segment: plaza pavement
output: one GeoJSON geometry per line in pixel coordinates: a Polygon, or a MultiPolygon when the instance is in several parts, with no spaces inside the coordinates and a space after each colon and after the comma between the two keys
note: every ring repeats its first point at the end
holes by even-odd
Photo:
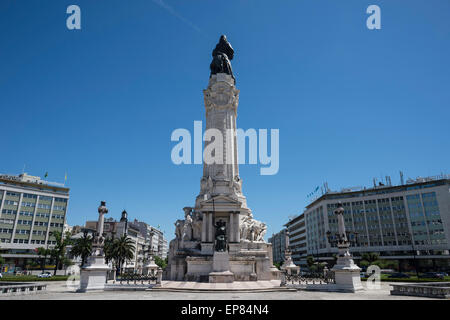
{"type": "MultiPolygon", "coordinates": [[[[366,289],[357,293],[338,293],[334,292],[300,291],[262,291],[257,292],[209,291],[202,292],[197,290],[193,291],[188,290],[182,291],[151,290],[143,291],[102,291],[83,293],[76,293],[74,288],[68,288],[65,282],[47,282],[47,290],[41,293],[26,295],[0,297],[0,300],[70,300],[74,299],[79,300],[433,300],[429,298],[398,296],[391,296],[390,291],[392,287],[386,282],[381,282],[381,288],[376,290],[370,290],[366,289]]],[[[169,283],[163,280],[163,287],[168,285],[169,283]]],[[[195,283],[187,284],[195,286],[195,283]]]]}

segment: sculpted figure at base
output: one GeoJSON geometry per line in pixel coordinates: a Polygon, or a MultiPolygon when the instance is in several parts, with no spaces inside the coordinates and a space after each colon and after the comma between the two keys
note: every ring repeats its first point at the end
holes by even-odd
{"type": "Polygon", "coordinates": [[[192,231],[193,221],[191,215],[192,208],[188,207],[183,208],[183,209],[185,212],[185,218],[183,226],[182,239],[184,241],[188,241],[192,240],[192,231]]]}
{"type": "Polygon", "coordinates": [[[215,251],[222,252],[226,251],[226,231],[225,222],[221,221],[219,221],[215,224],[216,232],[216,238],[215,236],[216,242],[215,247],[215,251]]]}
{"type": "Polygon", "coordinates": [[[199,241],[201,240],[202,227],[202,223],[203,221],[201,212],[195,211],[194,211],[192,215],[193,219],[192,226],[192,240],[199,241]]]}
{"type": "Polygon", "coordinates": [[[175,227],[175,235],[177,240],[181,241],[183,237],[183,233],[185,220],[179,219],[174,223],[175,227]]]}
{"type": "Polygon", "coordinates": [[[265,223],[256,220],[251,217],[253,216],[246,216],[241,220],[240,229],[240,233],[241,241],[248,241],[252,242],[257,241],[264,241],[264,236],[267,230],[267,227],[265,223]]]}

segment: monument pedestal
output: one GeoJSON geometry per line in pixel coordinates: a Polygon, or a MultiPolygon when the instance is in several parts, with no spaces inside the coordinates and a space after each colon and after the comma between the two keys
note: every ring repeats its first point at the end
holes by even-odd
{"type": "Polygon", "coordinates": [[[105,264],[104,257],[102,256],[91,256],[88,260],[88,266],[81,268],[80,282],[80,286],[77,292],[85,292],[91,290],[104,290],[107,279],[108,271],[110,271],[109,266],[105,264]]]}
{"type": "Polygon", "coordinates": [[[152,275],[156,275],[159,267],[155,262],[153,258],[152,258],[144,265],[143,270],[143,275],[148,275],[146,276],[152,275]]]}
{"type": "MultiPolygon", "coordinates": [[[[364,289],[362,285],[360,277],[360,273],[361,269],[355,264],[350,254],[349,256],[347,249],[346,252],[343,256],[339,256],[336,265],[331,269],[335,275],[335,282],[337,291],[350,292],[355,292],[364,289]]],[[[340,248],[341,250],[346,248],[340,248]]]]}
{"type": "Polygon", "coordinates": [[[209,283],[233,283],[234,281],[234,275],[232,272],[228,271],[223,271],[225,272],[213,272],[209,273],[209,283]]]}
{"type": "Polygon", "coordinates": [[[213,272],[209,272],[209,283],[230,283],[234,282],[234,274],[230,270],[229,256],[228,252],[214,252],[213,261],[213,272]]]}

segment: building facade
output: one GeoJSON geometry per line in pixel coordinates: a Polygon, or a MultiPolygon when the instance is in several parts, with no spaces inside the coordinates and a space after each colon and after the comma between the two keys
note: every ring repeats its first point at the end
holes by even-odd
{"type": "Polygon", "coordinates": [[[63,233],[66,222],[66,216],[69,199],[69,189],[60,184],[41,180],[41,178],[23,173],[18,176],[0,175],[0,253],[6,261],[3,271],[12,272],[16,269],[25,268],[29,261],[38,257],[35,250],[39,247],[50,248],[56,244],[56,238],[52,235],[56,232],[63,233]]]}
{"type": "MultiPolygon", "coordinates": [[[[326,232],[336,233],[338,229],[337,219],[334,214],[334,210],[338,202],[342,202],[345,210],[344,214],[346,231],[358,233],[358,244],[350,248],[357,261],[364,252],[375,252],[379,254],[381,259],[389,259],[398,260],[401,269],[405,269],[412,264],[412,260],[417,260],[421,270],[448,270],[450,266],[450,181],[449,176],[441,176],[410,180],[405,184],[396,186],[388,185],[375,186],[372,188],[354,191],[328,192],[309,204],[304,212],[306,229],[307,255],[311,255],[320,260],[332,260],[338,249],[329,245],[326,232]]],[[[294,240],[294,233],[291,232],[291,245],[294,240]]]]}
{"type": "Polygon", "coordinates": [[[272,243],[273,261],[275,263],[283,264],[281,263],[283,263],[285,259],[286,241],[286,230],[284,229],[279,232],[275,234],[272,234],[272,235],[268,240],[269,243],[272,243]]]}
{"type": "Polygon", "coordinates": [[[304,212],[296,217],[292,219],[287,223],[285,225],[289,232],[289,246],[292,253],[292,259],[295,264],[304,267],[306,264],[307,250],[306,225],[304,212]]]}
{"type": "Polygon", "coordinates": [[[144,222],[134,219],[133,223],[139,230],[140,234],[144,237],[146,241],[150,246],[153,253],[157,256],[163,259],[167,258],[168,248],[168,244],[167,239],[165,239],[162,231],[144,222]]]}
{"type": "MultiPolygon", "coordinates": [[[[142,273],[142,271],[149,253],[151,251],[153,255],[158,256],[164,260],[167,256],[167,241],[164,237],[162,231],[147,224],[147,223],[136,220],[132,221],[128,221],[128,213],[124,210],[119,221],[117,221],[111,217],[104,220],[104,232],[106,233],[106,237],[113,237],[117,238],[126,235],[132,240],[135,248],[133,259],[126,261],[123,267],[125,272],[142,273]]],[[[85,228],[92,230],[96,230],[98,221],[86,221],[85,228]]]]}

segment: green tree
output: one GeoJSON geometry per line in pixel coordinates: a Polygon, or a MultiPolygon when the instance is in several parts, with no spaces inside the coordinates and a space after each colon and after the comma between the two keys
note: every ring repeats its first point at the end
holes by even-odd
{"type": "Polygon", "coordinates": [[[281,263],[279,262],[274,262],[273,264],[279,271],[281,268],[281,263]]]}
{"type": "Polygon", "coordinates": [[[379,260],[379,254],[374,252],[368,253],[366,252],[361,255],[361,259],[362,261],[366,261],[370,264],[368,265],[374,264],[372,263],[378,260],[379,260]]]}
{"type": "Polygon", "coordinates": [[[82,237],[77,239],[74,239],[73,246],[71,250],[71,255],[75,257],[81,257],[81,266],[84,266],[87,261],[87,258],[91,255],[92,251],[92,244],[93,240],[91,236],[87,233],[84,233],[82,237]]]}
{"type": "Polygon", "coordinates": [[[68,245],[72,243],[71,237],[71,233],[67,231],[64,235],[60,232],[56,231],[52,233],[56,240],[56,244],[54,248],[51,250],[51,256],[54,258],[55,262],[54,275],[56,275],[57,270],[60,266],[61,262],[63,262],[66,257],[66,249],[68,245]]]}
{"type": "Polygon", "coordinates": [[[38,249],[37,247],[37,253],[39,257],[39,260],[41,267],[43,273],[45,271],[46,259],[47,261],[47,256],[50,255],[50,249],[47,249],[43,247],[39,247],[38,249]]]}
{"type": "Polygon", "coordinates": [[[308,268],[311,272],[315,272],[317,269],[315,258],[312,256],[308,256],[306,260],[308,267],[308,268]]]}
{"type": "Polygon", "coordinates": [[[163,259],[158,256],[156,256],[154,257],[155,261],[155,264],[159,266],[160,268],[165,269],[167,265],[166,259],[163,259]]]}
{"type": "Polygon", "coordinates": [[[123,272],[122,268],[124,263],[128,260],[129,260],[133,259],[135,250],[135,248],[133,240],[125,235],[124,235],[119,238],[114,240],[113,247],[114,245],[113,254],[114,258],[115,257],[117,264],[120,270],[120,274],[124,273],[123,272]]]}

